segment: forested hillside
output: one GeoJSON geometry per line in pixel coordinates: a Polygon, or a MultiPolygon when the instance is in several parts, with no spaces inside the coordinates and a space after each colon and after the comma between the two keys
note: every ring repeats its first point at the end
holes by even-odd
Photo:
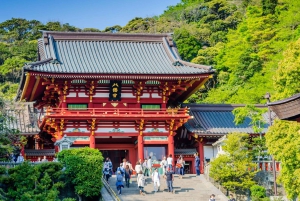
{"type": "Polygon", "coordinates": [[[271,92],[273,100],[285,98],[300,92],[300,88],[298,83],[300,71],[300,40],[297,40],[300,36],[300,14],[298,10],[300,6],[300,1],[296,0],[183,0],[178,4],[167,8],[164,13],[159,16],[144,18],[135,17],[124,27],[117,25],[101,30],[93,28],[80,29],[70,25],[57,22],[49,22],[45,24],[35,20],[17,19],[10,19],[0,24],[0,96],[14,97],[20,77],[20,70],[24,63],[36,60],[37,40],[42,34],[38,30],[112,32],[139,33],[172,33],[182,59],[197,63],[215,66],[216,74],[202,89],[191,97],[188,101],[200,103],[266,103],[262,96],[267,92],[271,92]]]}

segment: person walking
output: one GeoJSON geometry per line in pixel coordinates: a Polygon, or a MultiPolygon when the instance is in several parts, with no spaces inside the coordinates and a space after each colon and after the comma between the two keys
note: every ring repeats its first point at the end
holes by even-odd
{"type": "Polygon", "coordinates": [[[215,201],[215,195],[213,193],[210,197],[209,201],[215,201]]]}
{"type": "Polygon", "coordinates": [[[15,162],[19,163],[24,162],[24,156],[23,158],[22,154],[21,152],[17,158],[17,161],[15,162]]]}
{"type": "Polygon", "coordinates": [[[170,170],[173,170],[172,163],[173,165],[173,161],[172,154],[169,154],[168,158],[167,159],[167,164],[169,169],[170,167],[170,170]]]}
{"type": "Polygon", "coordinates": [[[143,169],[141,164],[138,160],[135,167],[135,171],[137,175],[141,170],[143,173],[143,169]]]}
{"type": "Polygon", "coordinates": [[[140,191],[141,196],[142,195],[145,195],[144,189],[145,181],[145,177],[142,171],[140,171],[139,173],[138,171],[137,180],[138,187],[140,191]]]}
{"type": "Polygon", "coordinates": [[[179,158],[178,158],[176,166],[178,170],[179,179],[183,179],[182,178],[184,174],[184,161],[182,156],[181,154],[179,158]]]}
{"type": "Polygon", "coordinates": [[[129,167],[129,165],[126,165],[125,172],[125,185],[129,188],[130,179],[131,177],[132,171],[129,167]]]}
{"type": "Polygon", "coordinates": [[[104,167],[103,172],[103,176],[108,183],[110,177],[111,176],[108,168],[104,167]]]}
{"type": "Polygon", "coordinates": [[[167,165],[167,161],[165,156],[164,155],[162,162],[161,160],[160,167],[161,167],[163,171],[163,175],[165,175],[168,163],[167,165]]]}
{"type": "Polygon", "coordinates": [[[152,173],[152,160],[150,155],[147,161],[147,168],[149,172],[149,175],[153,174],[152,173]]]}
{"type": "Polygon", "coordinates": [[[230,199],[227,201],[236,201],[236,200],[233,196],[233,194],[230,194],[230,199]]]}
{"type": "Polygon", "coordinates": [[[168,193],[169,192],[175,193],[173,191],[173,187],[174,175],[172,171],[170,171],[170,168],[167,168],[167,170],[164,176],[164,177],[166,180],[167,185],[168,189],[168,193]]]}
{"type": "Polygon", "coordinates": [[[198,156],[198,153],[196,153],[194,154],[195,160],[195,167],[196,175],[199,176],[200,174],[200,169],[199,168],[200,164],[200,160],[198,156]]]}
{"type": "Polygon", "coordinates": [[[160,187],[160,175],[157,168],[155,168],[154,172],[152,174],[152,179],[154,186],[154,191],[155,193],[159,191],[160,187]]]}
{"type": "Polygon", "coordinates": [[[147,165],[147,159],[145,159],[143,165],[142,166],[144,170],[144,176],[149,176],[149,171],[147,165]]]}
{"type": "Polygon", "coordinates": [[[119,170],[121,174],[124,178],[125,169],[123,167],[123,163],[120,163],[120,167],[117,168],[117,173],[119,170]]]}
{"type": "Polygon", "coordinates": [[[121,195],[122,191],[122,188],[124,188],[123,181],[123,177],[120,171],[117,171],[116,184],[117,190],[119,195],[121,195]]]}

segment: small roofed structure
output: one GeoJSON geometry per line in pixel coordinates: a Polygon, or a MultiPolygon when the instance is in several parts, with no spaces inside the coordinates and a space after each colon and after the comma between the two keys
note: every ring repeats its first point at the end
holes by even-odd
{"type": "Polygon", "coordinates": [[[282,120],[288,120],[300,122],[300,93],[298,93],[288,98],[281,100],[269,103],[268,104],[268,105],[273,112],[276,113],[277,117],[282,120]]]}

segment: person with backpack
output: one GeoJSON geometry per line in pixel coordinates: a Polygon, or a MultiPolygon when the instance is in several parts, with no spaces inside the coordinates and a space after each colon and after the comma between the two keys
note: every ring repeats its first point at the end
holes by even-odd
{"type": "Polygon", "coordinates": [[[116,181],[116,185],[117,189],[119,195],[121,195],[122,191],[122,188],[124,188],[123,181],[123,177],[120,171],[117,171],[116,181]]]}
{"type": "Polygon", "coordinates": [[[215,201],[215,195],[213,193],[210,197],[209,201],[215,201]]]}
{"type": "Polygon", "coordinates": [[[120,173],[122,176],[122,177],[126,176],[124,175],[125,173],[125,169],[123,167],[123,162],[122,164],[121,162],[120,167],[117,168],[117,172],[120,171],[120,173]]]}

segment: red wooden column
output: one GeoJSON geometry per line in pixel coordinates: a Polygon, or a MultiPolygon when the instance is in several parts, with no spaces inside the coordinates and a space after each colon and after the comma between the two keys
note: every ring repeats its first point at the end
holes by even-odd
{"type": "Polygon", "coordinates": [[[138,159],[142,159],[143,162],[144,156],[144,147],[143,136],[142,135],[138,135],[138,159]]]}
{"type": "Polygon", "coordinates": [[[95,144],[95,137],[93,133],[93,132],[92,130],[90,137],[90,148],[95,148],[96,147],[95,144]]]}
{"type": "Polygon", "coordinates": [[[204,143],[203,138],[199,138],[201,139],[198,141],[198,150],[200,161],[200,173],[203,174],[204,172],[204,143]]]}
{"type": "Polygon", "coordinates": [[[168,138],[168,155],[172,154],[173,160],[173,168],[174,166],[174,160],[175,162],[174,156],[175,158],[174,153],[174,136],[173,135],[169,135],[168,138]]]}

